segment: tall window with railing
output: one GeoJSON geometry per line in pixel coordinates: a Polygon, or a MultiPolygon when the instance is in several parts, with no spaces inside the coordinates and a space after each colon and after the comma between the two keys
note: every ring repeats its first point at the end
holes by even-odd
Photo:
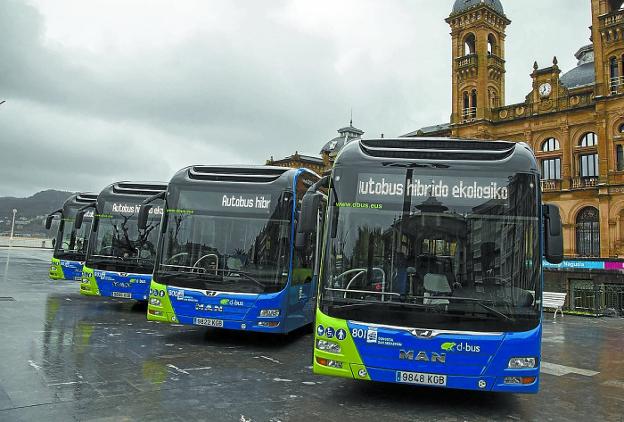
{"type": "MultiPolygon", "coordinates": [[[[542,180],[561,180],[561,156],[548,156],[541,160],[541,176],[542,180]]],[[[555,138],[552,137],[547,139],[542,143],[541,152],[550,154],[558,152],[560,149],[559,141],[555,138]]]]}
{"type": "Polygon", "coordinates": [[[598,136],[593,132],[588,132],[583,135],[578,145],[581,149],[578,156],[579,176],[581,179],[596,178],[599,176],[599,166],[598,155],[595,149],[598,143],[598,136]],[[583,150],[588,149],[587,152],[583,150]]]}
{"type": "MultiPolygon", "coordinates": [[[[611,57],[609,61],[610,88],[612,94],[617,94],[619,89],[622,84],[622,79],[623,79],[620,75],[618,60],[616,57],[611,57]]],[[[624,56],[623,59],[624,61],[624,56]]]]}
{"type": "Polygon", "coordinates": [[[585,257],[596,257],[600,255],[600,235],[599,210],[591,206],[581,209],[577,215],[576,222],[576,251],[577,255],[585,257]]]}
{"type": "Polygon", "coordinates": [[[468,91],[464,91],[463,96],[463,102],[462,119],[465,121],[472,120],[476,118],[477,103],[477,92],[475,88],[469,93],[468,91]]]}

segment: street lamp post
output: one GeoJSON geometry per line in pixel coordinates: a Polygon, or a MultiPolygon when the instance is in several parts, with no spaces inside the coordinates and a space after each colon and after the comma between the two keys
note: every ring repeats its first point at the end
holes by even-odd
{"type": "Polygon", "coordinates": [[[12,212],[13,213],[12,220],[11,230],[9,242],[9,246],[11,246],[13,240],[14,234],[14,230],[15,218],[17,211],[17,209],[13,209],[12,212]]]}

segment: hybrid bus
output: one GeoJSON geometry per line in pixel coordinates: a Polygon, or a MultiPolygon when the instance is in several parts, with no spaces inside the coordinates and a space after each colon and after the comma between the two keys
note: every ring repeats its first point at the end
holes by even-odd
{"type": "Polygon", "coordinates": [[[49,277],[53,280],[81,280],[83,263],[85,259],[89,233],[91,224],[92,214],[87,213],[84,217],[85,223],[82,228],[75,230],[74,223],[76,215],[83,207],[93,204],[97,198],[97,194],[89,193],[79,193],[72,196],[65,201],[62,208],[51,213],[47,216],[45,224],[46,229],[50,230],[53,221],[56,216],[60,218],[56,236],[54,240],[53,256],[49,270],[49,277]]]}
{"type": "MultiPolygon", "coordinates": [[[[167,192],[158,251],[150,293],[147,315],[149,320],[272,333],[286,333],[312,322],[314,314],[316,291],[313,266],[317,245],[315,233],[299,240],[299,246],[295,248],[295,227],[301,212],[300,203],[308,188],[319,180],[319,176],[308,170],[266,166],[191,166],[183,169],[172,177],[167,192]]],[[[147,202],[142,209],[142,220],[150,208],[147,202]]]]}
{"type": "MultiPolygon", "coordinates": [[[[147,217],[147,225],[139,230],[138,217],[141,203],[146,199],[162,194],[166,190],[167,184],[158,182],[118,182],[110,185],[102,190],[95,205],[94,216],[80,288],[81,294],[89,296],[106,296],[144,301],[148,299],[149,289],[154,263],[159,232],[158,228],[161,223],[162,213],[162,201],[155,200],[154,206],[147,217]]],[[[82,220],[82,214],[78,214],[75,226],[80,227],[82,220]]]]}
{"type": "MultiPolygon", "coordinates": [[[[527,144],[507,142],[404,138],[353,141],[342,149],[329,176],[307,192],[303,209],[318,208],[322,194],[316,192],[321,185],[329,188],[319,280],[320,290],[316,314],[313,371],[318,374],[384,382],[497,392],[533,393],[538,392],[542,327],[542,253],[549,262],[562,261],[561,223],[557,207],[541,204],[540,176],[535,157],[527,144]]],[[[301,225],[302,231],[312,231],[307,212],[301,225]]]]}

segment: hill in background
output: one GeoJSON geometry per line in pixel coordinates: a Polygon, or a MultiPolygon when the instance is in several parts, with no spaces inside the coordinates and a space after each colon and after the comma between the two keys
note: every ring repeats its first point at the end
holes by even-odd
{"type": "Polygon", "coordinates": [[[55,223],[49,232],[45,230],[44,226],[45,216],[50,213],[62,207],[63,203],[74,193],[70,192],[54,190],[45,190],[37,193],[27,198],[5,197],[0,197],[0,235],[10,233],[12,216],[12,210],[17,208],[15,227],[15,236],[43,236],[50,237],[54,235],[57,226],[55,223]]]}

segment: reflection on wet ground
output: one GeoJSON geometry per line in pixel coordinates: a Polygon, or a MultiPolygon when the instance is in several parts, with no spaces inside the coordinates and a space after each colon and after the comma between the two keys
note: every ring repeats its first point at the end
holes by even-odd
{"type": "Polygon", "coordinates": [[[304,329],[285,338],[184,326],[162,325],[145,321],[145,306],[124,300],[81,297],[76,282],[52,282],[47,279],[50,252],[38,250],[0,248],[0,355],[0,420],[149,420],[264,421],[363,421],[383,419],[391,421],[442,420],[599,420],[624,421],[624,319],[591,319],[568,316],[553,322],[551,313],[546,315],[543,349],[544,364],[541,392],[534,396],[489,394],[360,382],[315,376],[311,373],[312,335],[304,329]]]}

